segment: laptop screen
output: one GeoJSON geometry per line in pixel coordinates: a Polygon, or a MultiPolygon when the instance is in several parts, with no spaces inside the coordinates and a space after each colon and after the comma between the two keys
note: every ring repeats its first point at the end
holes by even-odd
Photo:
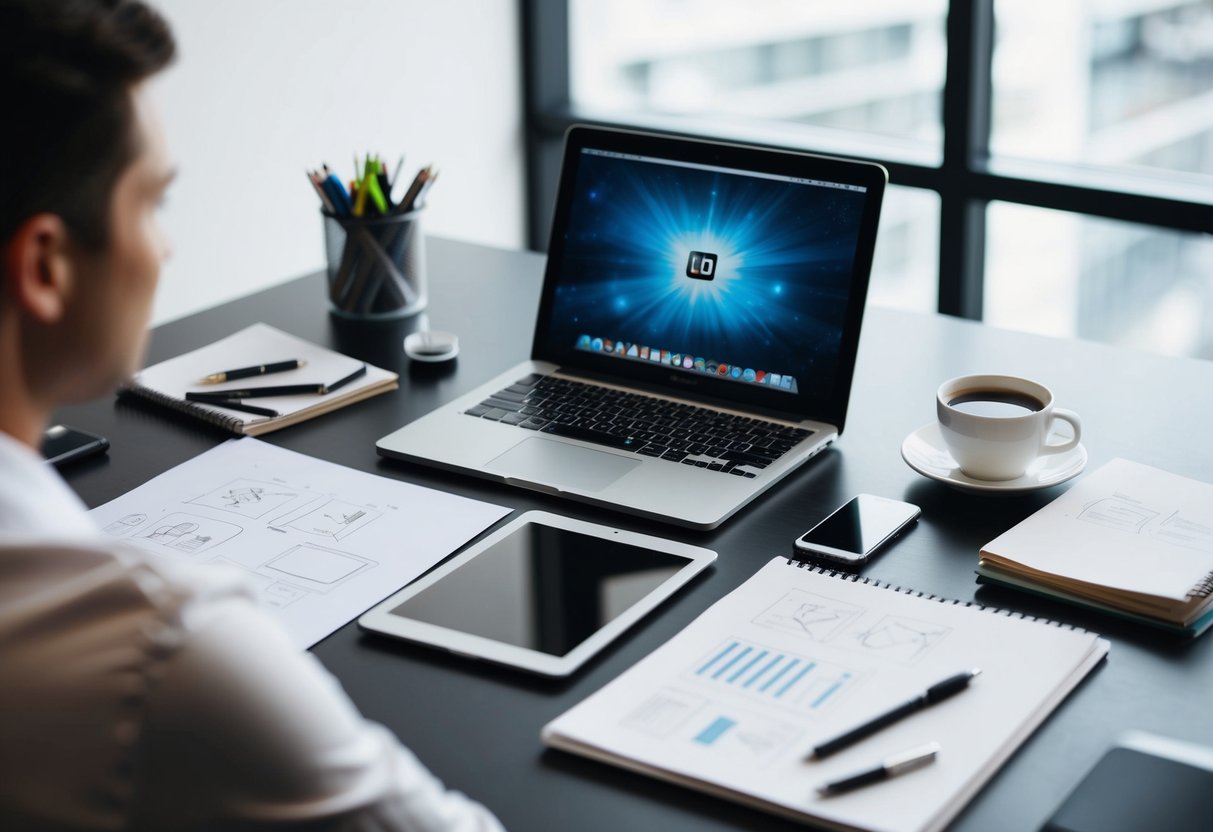
{"type": "Polygon", "coordinates": [[[555,222],[536,349],[565,364],[673,388],[828,420],[844,373],[844,413],[875,232],[874,204],[879,207],[884,172],[875,166],[677,139],[575,130],[570,135],[555,222]]]}

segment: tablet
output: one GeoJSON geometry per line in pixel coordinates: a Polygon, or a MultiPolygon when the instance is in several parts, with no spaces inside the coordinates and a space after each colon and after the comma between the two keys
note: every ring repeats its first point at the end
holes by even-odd
{"type": "Polygon", "coordinates": [[[533,510],[522,515],[361,616],[358,623],[364,629],[444,649],[454,653],[551,676],[566,676],[711,564],[718,556],[713,551],[666,539],[567,518],[533,510]]]}

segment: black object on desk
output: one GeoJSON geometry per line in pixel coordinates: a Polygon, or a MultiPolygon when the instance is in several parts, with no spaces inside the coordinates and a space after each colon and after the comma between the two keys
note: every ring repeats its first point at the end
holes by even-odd
{"type": "Polygon", "coordinates": [[[60,424],[56,424],[46,429],[43,435],[41,451],[47,462],[58,467],[107,451],[110,443],[105,437],[60,424]]]}
{"type": "Polygon", "coordinates": [[[1185,760],[1171,758],[1143,748],[1115,747],[1107,752],[1042,828],[1042,832],[1139,832],[1143,830],[1165,830],[1169,832],[1207,832],[1213,824],[1213,770],[1185,760]]]}
{"type": "Polygon", "coordinates": [[[814,748],[811,758],[821,759],[839,751],[920,710],[945,700],[966,689],[970,681],[982,671],[978,669],[956,674],[933,685],[921,694],[890,710],[814,748]]]}

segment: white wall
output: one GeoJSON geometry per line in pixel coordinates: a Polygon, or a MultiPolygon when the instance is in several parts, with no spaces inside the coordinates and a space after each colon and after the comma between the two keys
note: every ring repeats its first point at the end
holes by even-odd
{"type": "Polygon", "coordinates": [[[427,199],[426,231],[506,247],[520,247],[524,240],[520,59],[516,0],[152,0],[172,24],[180,49],[178,62],[157,83],[170,148],[181,170],[162,213],[175,253],[164,269],[153,321],[159,323],[323,267],[324,259],[319,203],[303,172],[325,161],[347,179],[352,175],[354,152],[375,151],[394,161],[403,151],[407,176],[432,161],[442,172],[427,199]]]}

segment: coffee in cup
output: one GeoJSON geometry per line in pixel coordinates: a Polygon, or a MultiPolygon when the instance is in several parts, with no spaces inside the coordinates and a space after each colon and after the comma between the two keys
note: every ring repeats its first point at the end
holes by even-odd
{"type": "Polygon", "coordinates": [[[1027,379],[1005,375],[970,375],[951,379],[938,388],[936,406],[940,430],[946,446],[963,473],[974,478],[988,480],[1008,480],[1020,477],[1038,457],[1066,452],[1077,446],[1081,437],[1081,424],[1077,413],[1054,407],[1054,397],[1047,387],[1027,379]],[[1066,441],[1051,444],[1047,440],[1057,419],[1071,424],[1074,436],[1066,441]]]}

